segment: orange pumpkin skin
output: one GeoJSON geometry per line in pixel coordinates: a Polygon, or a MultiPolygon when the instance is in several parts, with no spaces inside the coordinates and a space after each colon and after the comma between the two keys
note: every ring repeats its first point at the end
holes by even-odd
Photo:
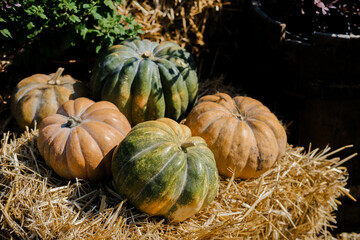
{"type": "Polygon", "coordinates": [[[46,117],[52,114],[56,113],[57,109],[66,101],[80,97],[86,97],[89,95],[86,85],[68,75],[61,76],[63,69],[59,68],[58,73],[49,75],[43,74],[35,74],[20,81],[17,85],[11,99],[11,111],[19,126],[25,130],[25,126],[34,127],[35,119],[38,124],[46,117]]]}
{"type": "Polygon", "coordinates": [[[47,165],[53,169],[58,175],[66,179],[70,179],[79,178],[94,181],[100,180],[106,176],[111,176],[111,161],[113,149],[120,143],[131,129],[130,123],[114,104],[106,101],[95,102],[87,98],[79,98],[74,100],[70,100],[66,102],[58,109],[57,113],[45,118],[39,126],[39,135],[37,141],[37,146],[41,155],[45,160],[47,165]]]}
{"type": "Polygon", "coordinates": [[[245,179],[258,177],[273,166],[273,165],[285,152],[287,141],[287,136],[284,128],[275,115],[265,106],[259,101],[249,97],[238,96],[233,98],[224,93],[218,93],[214,95],[208,95],[201,98],[196,106],[192,109],[187,118],[185,124],[191,129],[193,136],[200,136],[206,140],[208,146],[214,154],[219,173],[224,176],[230,177],[234,174],[234,178],[240,178],[245,179]]]}

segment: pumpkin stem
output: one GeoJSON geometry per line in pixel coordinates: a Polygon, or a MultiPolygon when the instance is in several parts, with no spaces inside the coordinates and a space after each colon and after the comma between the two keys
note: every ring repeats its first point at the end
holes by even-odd
{"type": "Polygon", "coordinates": [[[242,121],[244,121],[246,118],[246,114],[245,112],[241,112],[237,105],[235,105],[236,114],[233,114],[242,121]]]}
{"type": "Polygon", "coordinates": [[[65,127],[73,128],[74,127],[80,124],[83,121],[79,118],[74,116],[70,116],[68,119],[67,124],[66,122],[65,127]]]}
{"type": "Polygon", "coordinates": [[[153,53],[152,55],[151,51],[148,50],[146,51],[142,54],[143,59],[144,58],[151,58],[149,59],[153,58],[153,53]]]}
{"type": "Polygon", "coordinates": [[[186,150],[189,146],[190,147],[197,145],[193,142],[185,142],[181,144],[181,149],[186,152],[186,150]]]}
{"type": "Polygon", "coordinates": [[[62,74],[64,70],[64,68],[60,68],[62,67],[58,68],[56,72],[52,78],[48,81],[48,84],[56,85],[60,85],[60,79],[59,79],[62,74]]]}
{"type": "Polygon", "coordinates": [[[244,121],[246,119],[245,115],[241,113],[238,111],[238,113],[233,113],[234,116],[242,121],[244,121]]]}

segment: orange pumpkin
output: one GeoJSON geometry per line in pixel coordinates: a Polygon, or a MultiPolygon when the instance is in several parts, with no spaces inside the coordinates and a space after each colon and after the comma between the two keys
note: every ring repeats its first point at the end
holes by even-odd
{"type": "Polygon", "coordinates": [[[35,74],[20,81],[15,88],[14,93],[11,99],[11,111],[19,126],[24,129],[26,125],[33,128],[35,120],[38,124],[46,117],[52,114],[56,113],[57,109],[65,102],[71,99],[88,96],[88,90],[85,84],[79,81],[74,79],[69,75],[60,76],[64,69],[60,67],[57,72],[49,75],[43,74],[35,74]]]}
{"type": "Polygon", "coordinates": [[[120,143],[131,129],[130,123],[114,104],[106,101],[95,102],[87,98],[77,98],[79,99],[66,101],[58,110],[56,114],[46,117],[39,126],[39,136],[37,140],[37,146],[41,155],[45,160],[47,165],[53,169],[59,176],[68,179],[80,178],[95,181],[111,175],[111,161],[113,149],[120,143]]]}
{"type": "Polygon", "coordinates": [[[257,177],[272,167],[275,162],[284,154],[286,146],[287,140],[285,129],[273,113],[259,101],[249,97],[238,96],[233,98],[224,93],[220,93],[213,95],[208,95],[201,98],[196,106],[192,109],[187,118],[185,124],[189,126],[194,136],[200,136],[205,139],[209,148],[213,151],[219,173],[224,176],[230,177],[234,174],[235,178],[241,178],[245,179],[250,178],[257,177]]]}

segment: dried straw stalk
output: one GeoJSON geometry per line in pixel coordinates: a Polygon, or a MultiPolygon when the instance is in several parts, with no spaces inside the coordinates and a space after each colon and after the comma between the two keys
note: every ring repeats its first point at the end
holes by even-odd
{"type": "Polygon", "coordinates": [[[186,221],[178,224],[168,222],[161,218],[151,217],[139,212],[119,196],[113,189],[111,182],[91,183],[82,180],[66,181],[59,178],[47,167],[36,148],[36,140],[38,133],[36,129],[27,129],[19,138],[9,133],[3,135],[0,151],[0,225],[2,238],[37,239],[181,239],[242,239],[250,237],[254,239],[306,239],[323,238],[332,239],[329,229],[337,226],[334,212],[340,203],[338,199],[342,194],[353,198],[345,187],[348,176],[346,169],[340,165],[355,155],[350,156],[346,159],[332,158],[333,154],[349,146],[331,152],[330,148],[310,150],[306,152],[304,148],[288,146],[285,156],[276,163],[274,167],[259,178],[250,180],[221,179],[219,193],[211,205],[186,221]]]}
{"type": "MultiPolygon", "coordinates": [[[[149,1],[139,0],[132,0],[118,6],[118,12],[123,15],[132,15],[143,28],[144,33],[141,37],[159,42],[162,41],[172,41],[176,42],[181,46],[187,48],[195,55],[200,54],[201,48],[205,45],[204,38],[204,33],[206,28],[207,20],[210,18],[220,18],[222,6],[231,4],[229,0],[155,0],[149,1]]],[[[212,26],[212,28],[216,28],[218,26],[212,26]]]]}

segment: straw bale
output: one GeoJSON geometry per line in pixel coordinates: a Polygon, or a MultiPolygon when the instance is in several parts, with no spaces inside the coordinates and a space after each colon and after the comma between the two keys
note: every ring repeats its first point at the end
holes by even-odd
{"type": "MultiPolygon", "coordinates": [[[[224,5],[230,5],[230,0],[159,0],[146,1],[142,0],[131,0],[124,3],[117,8],[120,14],[133,16],[136,20],[143,28],[144,34],[140,37],[158,42],[165,41],[172,41],[176,42],[181,46],[187,48],[195,55],[200,54],[205,44],[204,39],[204,34],[207,24],[208,19],[220,19],[222,9],[224,5]]],[[[212,32],[215,32],[217,26],[211,26],[212,32]]]]}
{"type": "Polygon", "coordinates": [[[234,86],[231,82],[227,83],[225,81],[225,74],[215,77],[211,78],[201,79],[200,83],[199,84],[198,96],[199,98],[203,96],[208,95],[215,94],[219,92],[225,93],[232,97],[234,97],[240,95],[245,96],[247,95],[245,91],[240,87],[238,86],[234,86]]]}
{"type": "Polygon", "coordinates": [[[339,234],[339,235],[338,239],[345,240],[356,240],[360,239],[360,233],[354,233],[356,232],[347,233],[346,232],[339,234]]]}
{"type": "Polygon", "coordinates": [[[220,186],[217,198],[210,205],[191,218],[181,223],[170,223],[161,218],[148,216],[136,210],[116,193],[110,181],[93,183],[82,180],[67,181],[60,178],[47,167],[36,148],[36,139],[39,132],[35,129],[27,129],[19,138],[8,132],[2,136],[0,152],[0,226],[2,238],[37,239],[206,239],[245,239],[251,236],[254,239],[305,239],[324,238],[331,239],[330,229],[336,227],[335,211],[340,203],[338,198],[343,195],[353,198],[345,187],[348,177],[347,169],[340,165],[354,156],[342,159],[331,156],[349,145],[332,152],[329,146],[322,150],[316,149],[312,150],[288,145],[285,156],[278,161],[275,166],[259,178],[248,180],[220,179],[220,186]]]}

